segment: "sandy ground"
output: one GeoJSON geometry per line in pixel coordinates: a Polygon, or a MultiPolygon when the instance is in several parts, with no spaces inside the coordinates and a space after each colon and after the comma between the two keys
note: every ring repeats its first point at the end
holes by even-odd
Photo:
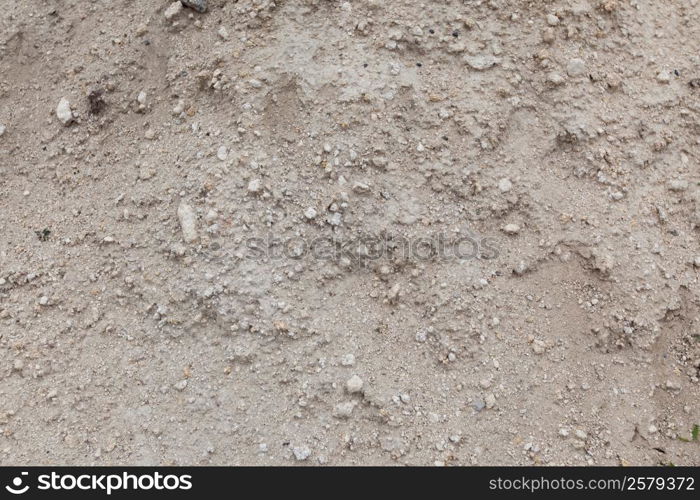
{"type": "Polygon", "coordinates": [[[700,7],[698,0],[553,0],[549,1],[211,0],[205,13],[162,0],[22,0],[3,3],[0,19],[0,464],[309,464],[528,465],[700,464],[700,444],[692,439],[692,427],[700,423],[700,7]]]}

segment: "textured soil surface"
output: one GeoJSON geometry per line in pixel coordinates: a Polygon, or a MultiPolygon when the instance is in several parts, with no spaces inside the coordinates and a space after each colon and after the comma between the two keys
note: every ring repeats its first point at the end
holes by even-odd
{"type": "Polygon", "coordinates": [[[700,5],[699,0],[435,0],[277,0],[209,0],[206,13],[161,0],[40,0],[5,2],[0,12],[0,464],[529,465],[700,465],[700,443],[692,439],[700,420],[700,5]]]}

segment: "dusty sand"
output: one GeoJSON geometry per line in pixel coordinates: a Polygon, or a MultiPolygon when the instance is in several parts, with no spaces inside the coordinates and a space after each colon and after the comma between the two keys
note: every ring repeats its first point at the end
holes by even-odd
{"type": "Polygon", "coordinates": [[[690,434],[700,420],[700,3],[696,0],[409,1],[211,0],[205,14],[160,1],[41,0],[4,2],[0,21],[0,464],[313,464],[526,465],[700,464],[700,444],[690,434]]]}

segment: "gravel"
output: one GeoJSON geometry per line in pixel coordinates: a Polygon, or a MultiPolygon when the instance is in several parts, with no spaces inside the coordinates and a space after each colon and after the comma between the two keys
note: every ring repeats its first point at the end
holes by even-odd
{"type": "Polygon", "coordinates": [[[65,125],[69,125],[73,121],[74,117],[73,113],[71,109],[70,102],[65,98],[61,98],[58,103],[56,110],[56,115],[60,122],[65,125]]]}
{"type": "Polygon", "coordinates": [[[363,382],[361,378],[357,375],[353,375],[346,383],[346,389],[348,393],[352,394],[359,393],[363,391],[363,382]]]}
{"type": "Polygon", "coordinates": [[[177,210],[177,214],[184,241],[187,243],[193,243],[198,239],[198,235],[196,219],[196,215],[193,208],[188,204],[184,202],[181,202],[177,210]]]}

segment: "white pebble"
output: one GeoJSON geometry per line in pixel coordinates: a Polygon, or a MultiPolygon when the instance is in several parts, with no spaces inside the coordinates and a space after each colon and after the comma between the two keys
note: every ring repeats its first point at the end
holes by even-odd
{"type": "Polygon", "coordinates": [[[579,77],[585,74],[586,69],[585,62],[581,59],[575,58],[570,60],[567,66],[567,74],[572,77],[579,77]]]}
{"type": "Polygon", "coordinates": [[[661,83],[670,83],[671,79],[670,72],[666,71],[661,71],[663,72],[658,73],[656,79],[661,83]]]}
{"type": "Polygon", "coordinates": [[[198,236],[196,226],[196,216],[194,211],[191,206],[182,201],[177,210],[177,214],[183,235],[183,238],[186,243],[191,243],[197,240],[198,236]]]}
{"type": "Polygon", "coordinates": [[[348,393],[352,394],[361,392],[363,388],[363,382],[361,378],[357,375],[353,375],[346,383],[346,388],[348,393]]]}
{"type": "Polygon", "coordinates": [[[509,179],[505,178],[504,178],[499,181],[498,186],[500,191],[504,193],[509,192],[512,188],[512,183],[509,179]]]}
{"type": "Polygon", "coordinates": [[[292,451],[296,460],[299,461],[304,461],[308,459],[311,454],[311,450],[305,445],[303,446],[297,446],[292,448],[292,451]]]}
{"type": "Polygon", "coordinates": [[[179,115],[184,112],[185,108],[185,101],[181,99],[180,99],[172,110],[174,115],[179,115]]]}
{"type": "Polygon", "coordinates": [[[562,85],[565,81],[564,77],[558,73],[554,72],[550,72],[547,76],[547,82],[555,86],[562,85]]]}
{"type": "Polygon", "coordinates": [[[668,182],[668,190],[676,192],[680,192],[684,191],[688,189],[688,181],[681,179],[673,179],[668,182]]]}
{"type": "Polygon", "coordinates": [[[312,207],[310,207],[305,210],[304,215],[307,219],[311,220],[315,218],[317,215],[317,211],[312,207]]]}
{"type": "Polygon", "coordinates": [[[175,1],[165,10],[164,15],[165,19],[169,21],[171,20],[181,12],[183,8],[181,1],[175,1]]]}
{"type": "Polygon", "coordinates": [[[340,419],[346,419],[350,417],[356,405],[356,401],[348,401],[337,404],[334,408],[333,412],[333,416],[340,419]]]}
{"type": "Polygon", "coordinates": [[[513,235],[517,234],[520,230],[520,226],[516,224],[511,223],[504,226],[502,229],[506,234],[513,235]]]}
{"type": "Polygon", "coordinates": [[[57,106],[56,110],[56,114],[58,118],[64,125],[68,125],[73,119],[73,114],[70,105],[69,101],[65,98],[61,98],[57,106]]]}
{"type": "Polygon", "coordinates": [[[262,184],[261,180],[257,179],[254,179],[249,182],[247,189],[249,193],[256,194],[262,191],[262,184]]]}

